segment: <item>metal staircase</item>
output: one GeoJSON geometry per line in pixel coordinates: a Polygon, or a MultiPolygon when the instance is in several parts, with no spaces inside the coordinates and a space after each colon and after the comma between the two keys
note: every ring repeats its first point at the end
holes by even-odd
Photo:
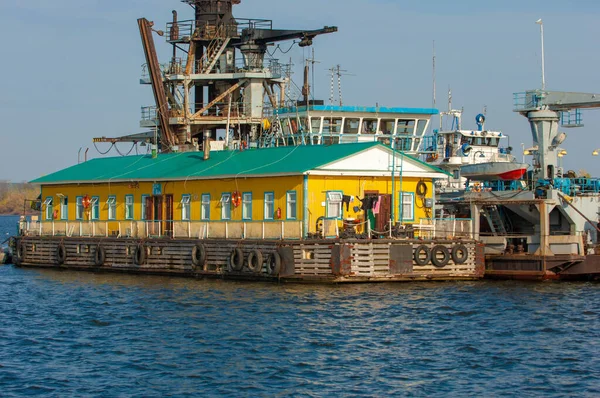
{"type": "Polygon", "coordinates": [[[507,231],[501,215],[497,205],[488,205],[483,208],[483,215],[487,220],[490,227],[491,231],[494,236],[502,235],[506,235],[507,231]]]}
{"type": "Polygon", "coordinates": [[[227,47],[230,41],[230,37],[225,37],[225,30],[223,24],[216,29],[215,35],[213,39],[207,48],[207,51],[202,61],[201,73],[204,74],[210,73],[214,67],[217,61],[227,47]]]}

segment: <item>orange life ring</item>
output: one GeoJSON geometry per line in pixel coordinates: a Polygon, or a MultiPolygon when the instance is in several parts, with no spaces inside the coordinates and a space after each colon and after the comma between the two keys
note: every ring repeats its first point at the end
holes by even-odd
{"type": "Polygon", "coordinates": [[[298,129],[297,127],[297,123],[295,119],[290,119],[291,129],[293,134],[297,133],[298,129]]]}
{"type": "Polygon", "coordinates": [[[481,192],[481,187],[479,183],[477,183],[476,185],[475,183],[473,190],[476,192],[481,192]]]}
{"type": "Polygon", "coordinates": [[[236,207],[236,208],[240,206],[242,201],[241,193],[238,191],[234,191],[232,194],[231,200],[234,207],[236,207]]]}
{"type": "Polygon", "coordinates": [[[82,204],[85,209],[88,209],[90,205],[91,201],[88,195],[85,195],[82,199],[82,204]]]}

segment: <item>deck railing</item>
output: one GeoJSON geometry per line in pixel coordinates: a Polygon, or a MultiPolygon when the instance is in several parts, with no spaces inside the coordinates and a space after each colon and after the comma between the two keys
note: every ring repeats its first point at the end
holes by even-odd
{"type": "Polygon", "coordinates": [[[412,225],[415,230],[415,236],[426,239],[453,239],[457,238],[472,239],[472,219],[468,218],[440,218],[436,219],[420,219],[419,224],[412,225]]]}
{"type": "Polygon", "coordinates": [[[304,233],[302,221],[209,221],[137,221],[133,220],[115,221],[81,221],[46,220],[42,221],[21,221],[19,227],[20,233],[24,235],[43,236],[90,237],[157,238],[163,237],[178,238],[194,238],[201,239],[214,238],[237,239],[301,239],[304,233]]]}

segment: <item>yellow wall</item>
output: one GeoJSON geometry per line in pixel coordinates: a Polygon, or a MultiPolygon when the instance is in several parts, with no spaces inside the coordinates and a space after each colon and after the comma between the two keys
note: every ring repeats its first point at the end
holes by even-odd
{"type": "MultiPolygon", "coordinates": [[[[395,221],[399,221],[399,202],[400,204],[399,192],[415,192],[417,184],[420,180],[419,178],[402,177],[402,187],[399,178],[395,178],[395,189],[392,190],[392,186],[391,177],[356,177],[346,176],[342,177],[324,176],[310,176],[308,185],[309,191],[307,200],[309,208],[309,222],[310,230],[313,231],[315,223],[318,217],[325,216],[326,209],[323,205],[326,200],[326,191],[342,191],[344,195],[354,196],[354,201],[350,203],[349,211],[346,211],[346,205],[343,206],[343,218],[364,218],[364,211],[354,212],[352,207],[356,206],[360,207],[361,203],[357,197],[363,198],[365,191],[377,191],[381,194],[392,194],[394,191],[394,202],[393,206],[394,210],[395,221]]],[[[404,220],[404,223],[419,223],[420,219],[429,217],[416,194],[415,193],[414,207],[414,220],[404,220]]],[[[427,186],[426,198],[432,198],[432,180],[424,180],[427,186]]]]}
{"type": "MultiPolygon", "coordinates": [[[[211,195],[210,220],[215,221],[221,220],[220,198],[223,193],[240,192],[252,192],[252,220],[262,221],[264,217],[264,192],[274,192],[275,196],[274,209],[281,208],[282,220],[287,220],[286,207],[286,192],[296,191],[297,206],[296,210],[297,220],[303,220],[303,176],[224,179],[215,180],[162,182],[162,194],[173,194],[173,217],[175,221],[181,220],[182,210],[181,197],[185,194],[191,194],[191,221],[201,221],[201,195],[207,193],[211,195]]],[[[394,211],[396,222],[399,217],[399,191],[414,192],[419,179],[404,177],[400,188],[400,181],[397,177],[393,191],[390,177],[361,177],[317,176],[311,175],[308,179],[308,220],[304,220],[309,232],[315,232],[315,223],[318,217],[325,216],[326,209],[323,205],[326,200],[326,191],[342,191],[344,195],[355,196],[354,202],[350,204],[349,212],[343,205],[343,218],[364,218],[363,212],[354,213],[353,207],[362,205],[356,197],[364,197],[364,191],[377,191],[381,194],[390,194],[394,191],[394,211]]],[[[152,182],[131,183],[51,185],[42,187],[42,201],[52,195],[54,208],[57,212],[57,220],[61,220],[60,198],[59,193],[68,197],[68,221],[76,221],[76,196],[99,196],[99,221],[108,221],[108,205],[106,201],[111,194],[116,196],[116,221],[125,221],[125,196],[132,193],[134,197],[134,220],[141,220],[141,207],[142,195],[152,195],[152,182]]],[[[421,201],[415,194],[414,220],[405,220],[405,223],[419,223],[420,219],[429,216],[421,206],[421,201]]],[[[242,205],[236,208],[231,206],[231,221],[242,221],[242,205]]],[[[432,180],[425,180],[428,189],[426,197],[432,198],[432,180]]],[[[46,205],[42,205],[41,220],[45,220],[46,205]]],[[[89,220],[90,213],[85,211],[84,220],[89,220]]]]}
{"type": "MultiPolygon", "coordinates": [[[[221,212],[220,201],[222,193],[230,193],[237,190],[242,193],[247,192],[252,192],[252,220],[263,220],[264,206],[264,192],[271,192],[275,194],[274,209],[281,208],[283,220],[287,219],[286,208],[286,195],[288,191],[296,191],[297,203],[296,215],[299,221],[302,217],[303,176],[297,176],[292,177],[262,178],[209,180],[201,181],[178,181],[162,183],[162,195],[173,194],[173,217],[174,221],[181,220],[182,212],[181,197],[185,194],[191,195],[191,220],[201,220],[201,194],[211,194],[211,203],[210,216],[211,220],[221,220],[221,212]]],[[[99,196],[99,220],[108,220],[108,209],[107,198],[112,195],[116,195],[116,221],[125,220],[125,196],[130,194],[134,195],[134,220],[140,220],[142,195],[152,195],[152,183],[142,182],[129,184],[125,183],[112,184],[51,185],[42,187],[42,203],[47,197],[52,196],[54,209],[58,210],[56,219],[61,220],[60,198],[57,194],[61,194],[68,197],[68,220],[76,220],[76,196],[99,196]]],[[[236,208],[231,206],[231,220],[242,220],[242,205],[236,208]]],[[[46,205],[42,205],[42,211],[41,220],[45,220],[46,205]]],[[[84,220],[89,219],[89,214],[85,214],[84,220]]]]}

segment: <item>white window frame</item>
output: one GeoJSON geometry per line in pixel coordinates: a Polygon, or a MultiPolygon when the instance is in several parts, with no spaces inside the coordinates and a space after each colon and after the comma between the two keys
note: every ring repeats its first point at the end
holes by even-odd
{"type": "Polygon", "coordinates": [[[415,196],[414,192],[399,192],[400,199],[399,218],[403,221],[414,221],[414,196],[415,196]],[[409,206],[410,211],[406,212],[405,206],[409,206]],[[409,213],[410,217],[407,217],[407,213],[409,213]],[[404,200],[407,199],[407,201],[404,200]]]}
{"type": "Polygon", "coordinates": [[[326,191],[326,218],[332,218],[341,219],[343,216],[343,202],[342,204],[343,196],[343,191],[326,191]]]}
{"type": "Polygon", "coordinates": [[[230,220],[231,218],[231,193],[222,193],[220,201],[221,205],[221,219],[224,220],[230,220]]]}
{"type": "Polygon", "coordinates": [[[53,218],[53,198],[51,197],[47,197],[43,203],[44,204],[46,205],[46,220],[52,220],[53,218]]]}
{"type": "Polygon", "coordinates": [[[100,215],[99,202],[99,197],[96,197],[96,196],[91,198],[90,202],[91,212],[91,219],[94,220],[99,220],[100,215]]]}
{"type": "Polygon", "coordinates": [[[288,220],[296,220],[297,218],[297,192],[295,191],[288,191],[286,194],[286,216],[288,220]]]}
{"type": "Polygon", "coordinates": [[[125,196],[125,219],[129,220],[133,220],[134,218],[134,196],[129,194],[125,196]],[[128,201],[131,200],[131,202],[128,201]]]}
{"type": "Polygon", "coordinates": [[[242,194],[242,219],[245,220],[252,220],[252,193],[250,192],[245,192],[243,193],[242,194]]]}
{"type": "Polygon", "coordinates": [[[108,220],[116,220],[116,196],[109,196],[106,202],[108,207],[108,220]]]}
{"type": "Polygon", "coordinates": [[[183,194],[180,202],[181,204],[181,220],[184,221],[189,221],[191,217],[190,211],[191,195],[187,194],[183,194]]]}
{"type": "Polygon", "coordinates": [[[202,194],[201,199],[201,220],[205,221],[209,221],[210,219],[210,201],[211,199],[210,194],[202,194]]]}
{"type": "Polygon", "coordinates": [[[141,218],[139,219],[144,220],[146,220],[147,216],[147,203],[146,205],[147,199],[151,196],[147,194],[143,194],[142,196],[141,194],[141,215],[140,213],[141,218]]]}
{"type": "Polygon", "coordinates": [[[274,220],[274,216],[275,210],[274,206],[275,198],[274,192],[265,192],[264,195],[264,219],[267,220],[274,220]]]}
{"type": "Polygon", "coordinates": [[[60,219],[63,220],[68,220],[68,198],[67,196],[63,196],[61,197],[60,198],[60,212],[61,210],[60,219]]]}
{"type": "Polygon", "coordinates": [[[76,219],[79,220],[83,220],[84,211],[83,202],[83,198],[82,196],[78,196],[77,198],[76,196],[76,219]]]}

